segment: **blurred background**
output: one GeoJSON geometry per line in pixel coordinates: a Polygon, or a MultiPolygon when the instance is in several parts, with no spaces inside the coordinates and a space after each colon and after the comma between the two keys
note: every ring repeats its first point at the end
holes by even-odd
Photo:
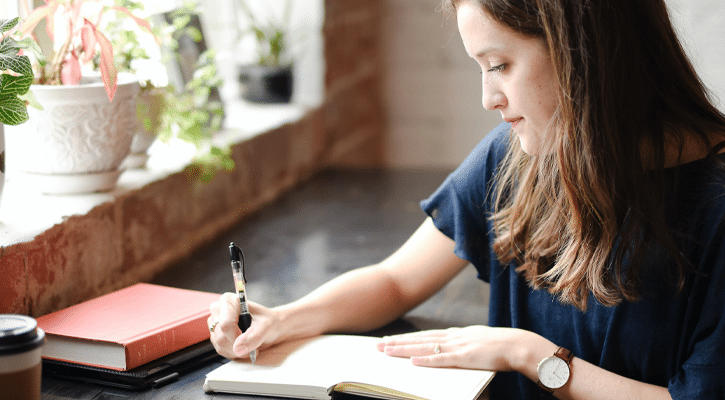
{"type": "MultiPolygon", "coordinates": [[[[439,0],[364,0],[379,3],[380,17],[379,31],[381,60],[377,65],[381,68],[384,121],[383,160],[386,165],[400,168],[451,169],[458,165],[481,138],[501,121],[498,113],[487,112],[481,108],[479,70],[475,62],[467,57],[457,33],[455,18],[438,11],[439,0]]],[[[313,107],[323,102],[325,95],[324,47],[322,31],[325,21],[325,0],[268,0],[267,0],[245,1],[254,10],[280,15],[289,5],[288,22],[291,54],[295,56],[293,103],[313,107]]],[[[725,2],[714,0],[666,0],[680,35],[703,80],[713,93],[720,108],[725,104],[725,2]]],[[[225,81],[222,93],[225,102],[238,98],[238,67],[254,58],[253,39],[239,34],[247,28],[246,15],[240,7],[240,0],[199,0],[206,45],[215,48],[219,72],[225,81]]],[[[168,11],[180,7],[184,2],[175,0],[143,0],[147,12],[152,13],[168,11]]],[[[24,0],[3,0],[0,4],[0,14],[5,19],[22,12],[24,0]]],[[[343,4],[351,0],[326,0],[343,4]]],[[[33,0],[40,6],[44,0],[33,0]]]]}

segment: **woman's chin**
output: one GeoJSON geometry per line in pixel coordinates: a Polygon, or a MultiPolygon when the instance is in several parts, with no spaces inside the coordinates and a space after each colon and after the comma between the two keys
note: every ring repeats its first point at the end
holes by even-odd
{"type": "Polygon", "coordinates": [[[531,156],[537,155],[539,151],[538,141],[532,140],[533,139],[517,133],[522,150],[527,154],[531,156]]]}
{"type": "Polygon", "coordinates": [[[527,155],[534,156],[542,153],[542,142],[539,136],[536,132],[532,132],[525,130],[519,123],[518,129],[513,130],[517,136],[519,140],[521,148],[527,155]]]}

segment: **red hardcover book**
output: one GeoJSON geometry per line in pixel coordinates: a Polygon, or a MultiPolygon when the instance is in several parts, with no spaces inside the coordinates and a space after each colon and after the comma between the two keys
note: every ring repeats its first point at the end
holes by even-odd
{"type": "Polygon", "coordinates": [[[210,314],[209,305],[219,299],[219,294],[167,287],[150,284],[140,283],[38,318],[38,326],[46,332],[46,341],[41,353],[44,358],[122,371],[131,369],[210,338],[207,321],[210,314]]]}

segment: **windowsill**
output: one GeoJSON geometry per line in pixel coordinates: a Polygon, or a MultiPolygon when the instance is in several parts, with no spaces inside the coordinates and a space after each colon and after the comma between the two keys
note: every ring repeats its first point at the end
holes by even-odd
{"type": "MultiPolygon", "coordinates": [[[[121,175],[116,188],[110,192],[73,195],[43,195],[35,188],[29,187],[10,170],[6,176],[6,182],[0,201],[0,246],[6,247],[13,244],[31,241],[37,236],[71,216],[87,214],[91,209],[105,202],[113,201],[125,194],[167,177],[182,170],[190,163],[194,152],[184,144],[168,145],[156,142],[150,151],[150,156],[146,168],[125,170],[121,175]]],[[[257,105],[239,100],[225,103],[226,118],[224,128],[216,139],[219,143],[232,144],[239,143],[283,125],[300,120],[309,108],[298,104],[279,105],[257,105]]]]}

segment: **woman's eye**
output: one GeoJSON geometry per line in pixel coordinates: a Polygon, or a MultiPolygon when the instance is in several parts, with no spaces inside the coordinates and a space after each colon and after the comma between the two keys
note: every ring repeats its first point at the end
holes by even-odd
{"type": "Polygon", "coordinates": [[[494,66],[489,69],[488,72],[500,72],[504,70],[505,68],[505,64],[499,64],[501,65],[494,66]]]}

